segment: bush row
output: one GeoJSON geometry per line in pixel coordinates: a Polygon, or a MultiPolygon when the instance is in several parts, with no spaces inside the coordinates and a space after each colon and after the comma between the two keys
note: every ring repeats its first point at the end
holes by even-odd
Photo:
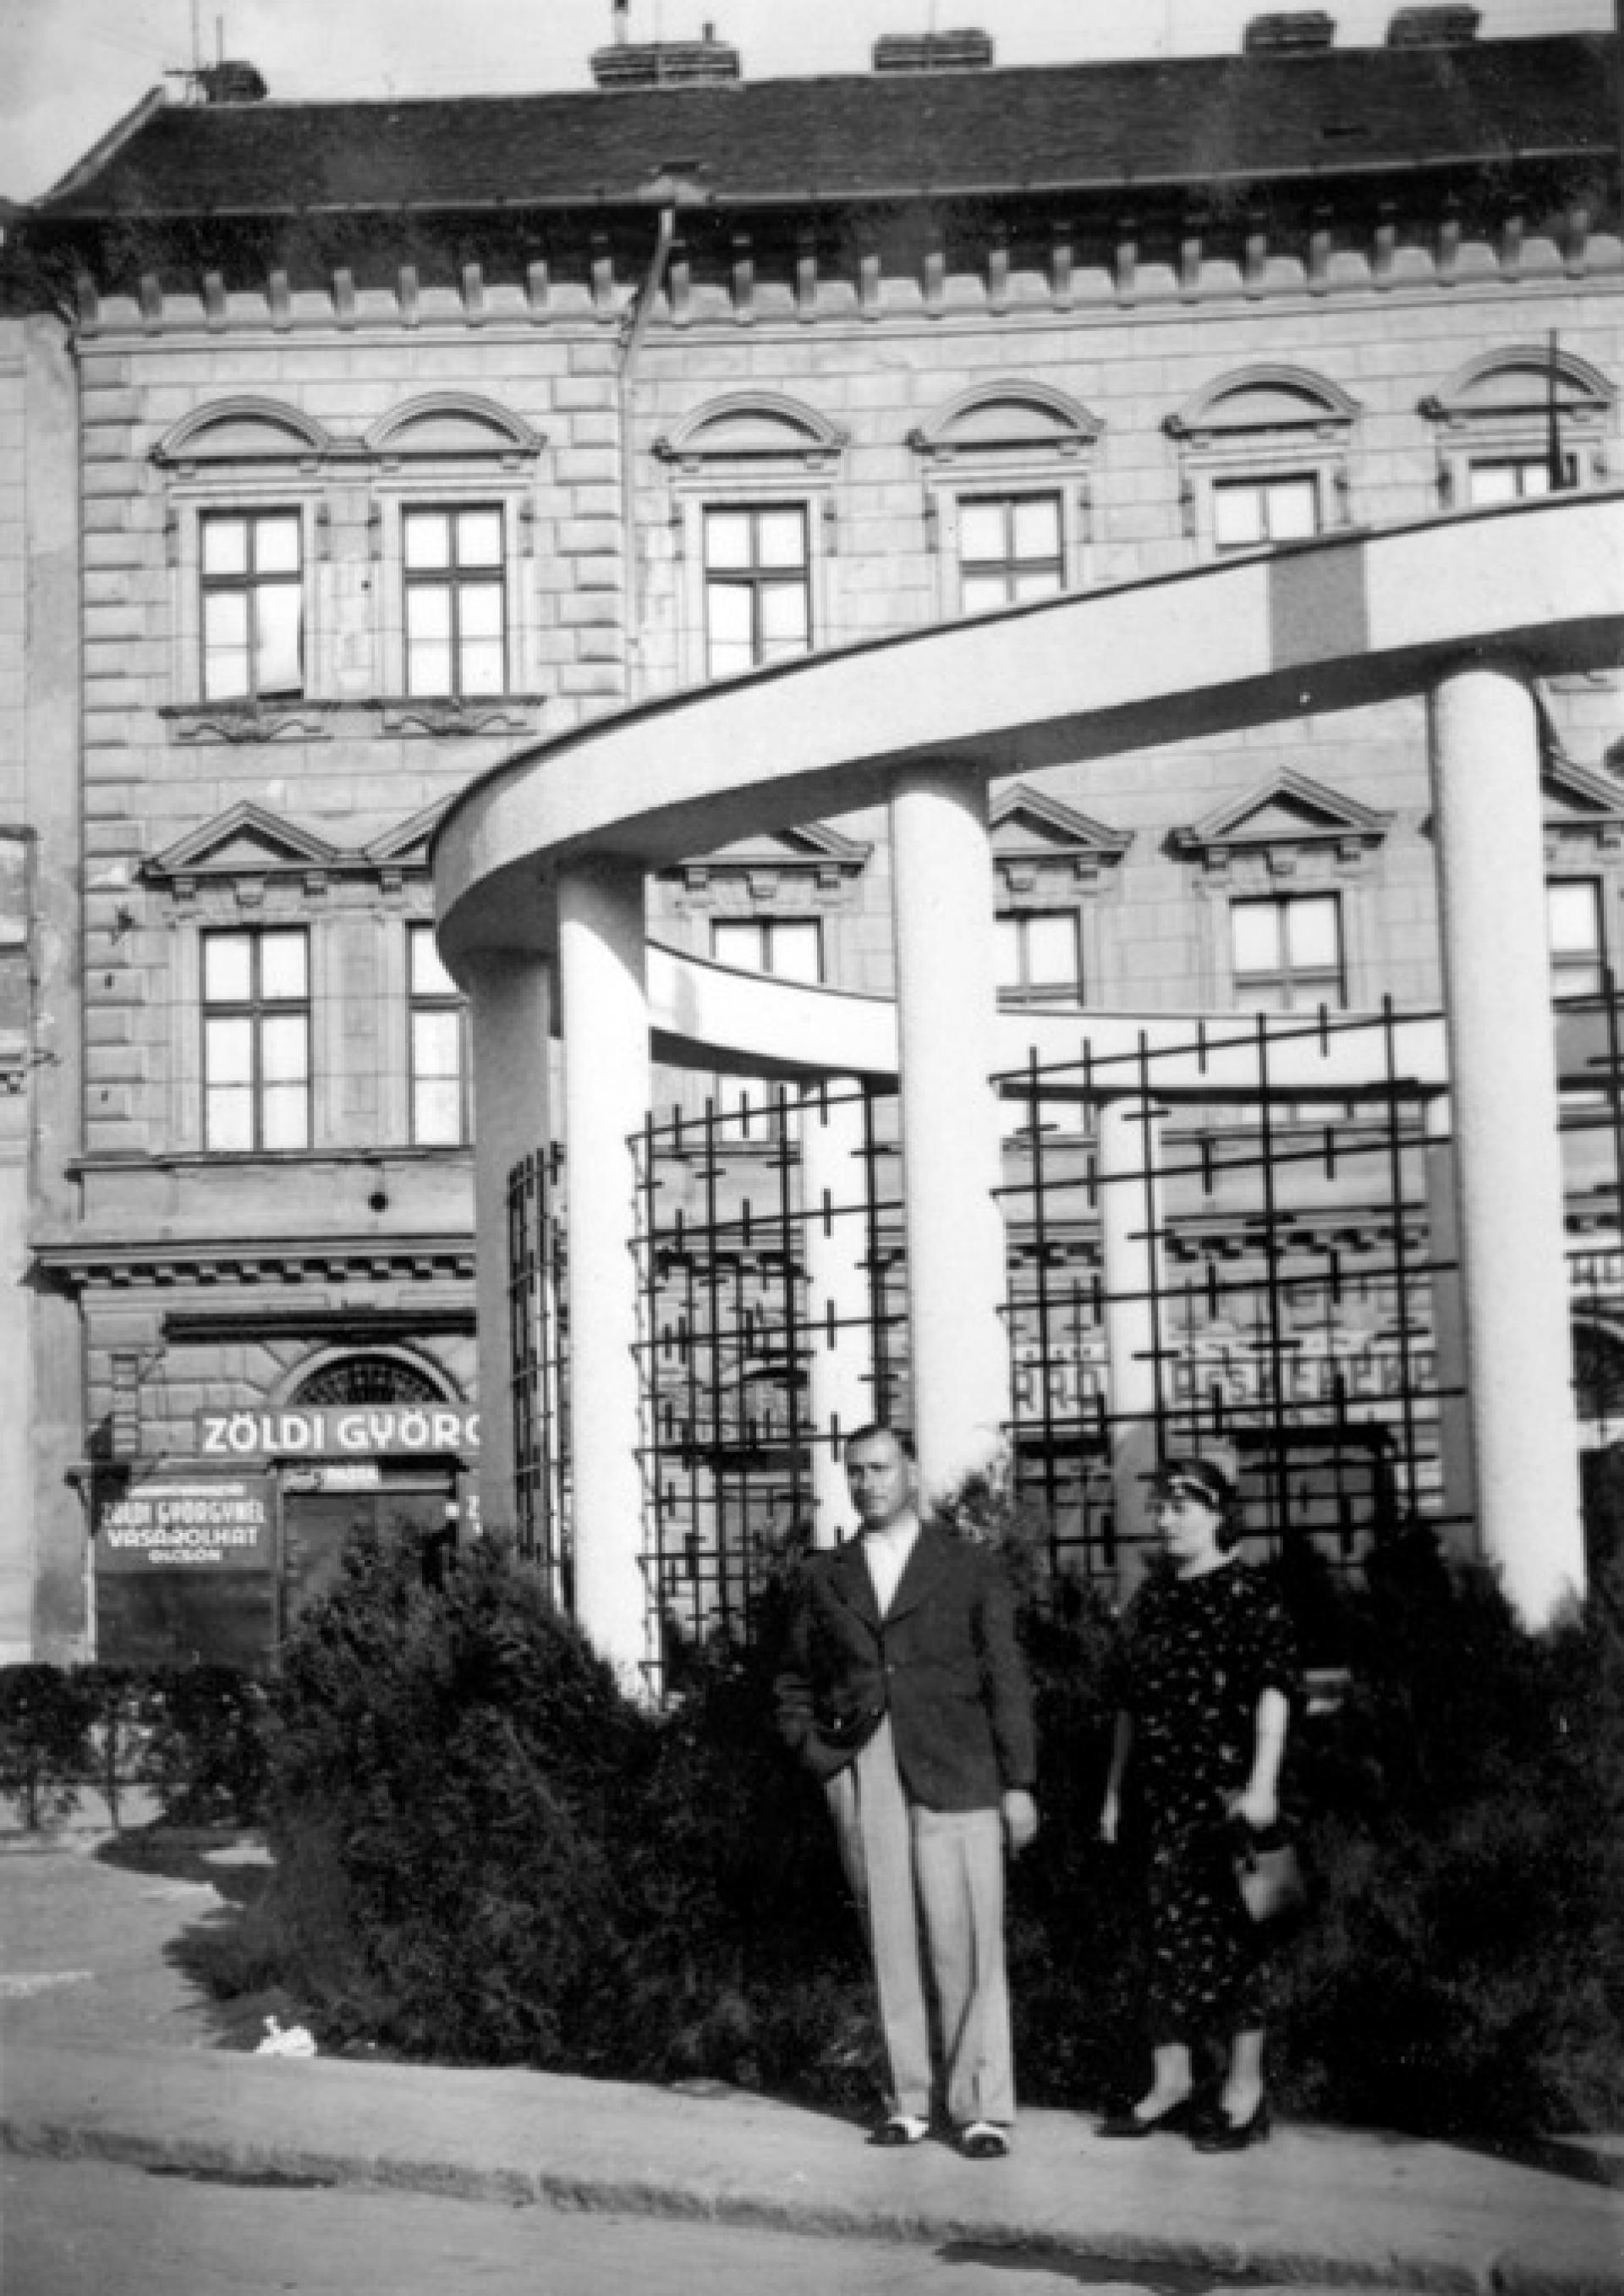
{"type": "MultiPolygon", "coordinates": [[[[841,1890],[821,1799],[780,1752],[769,1720],[776,1590],[769,1590],[748,1648],[688,1651],[663,1713],[636,1706],[525,1570],[485,1540],[442,1590],[426,1589],[414,1562],[372,1543],[353,1551],[335,1592],[305,1616],[277,1685],[266,1808],[276,1869],[217,1973],[222,1988],[281,1984],[327,2046],[367,2046],[441,2062],[528,2064],[627,2078],[712,2077],[840,2106],[874,2100],[873,2029],[859,1929],[841,1890]]],[[[1624,2114],[1624,1633],[1617,1577],[1598,1586],[1585,1615],[1546,1636],[1525,1636],[1482,1575],[1448,1570],[1426,1544],[1389,1549],[1359,1587],[1296,1587],[1350,1669],[1347,1697],[1300,1731],[1295,1760],[1320,1903],[1285,1966],[1273,2083],[1284,2109],[1445,2135],[1617,2127],[1624,2114]]],[[[1042,1734],[1044,1832],[1013,1872],[1011,1937],[1022,2088],[1034,2103],[1089,2107],[1142,2079],[1140,1875],[1095,1838],[1109,1723],[1098,1689],[1111,1615],[1087,1588],[1029,1605],[1042,1734]]]]}
{"type": "Polygon", "coordinates": [[[30,1831],[63,1822],[80,1808],[87,1790],[99,1793],[116,1828],[130,1788],[144,1788],[154,1797],[160,1816],[176,1824],[256,1822],[267,1767],[267,1693],[258,1683],[230,1668],[209,1667],[138,1671],[97,1663],[71,1668],[29,1662],[0,1668],[0,1792],[30,1831]]]}

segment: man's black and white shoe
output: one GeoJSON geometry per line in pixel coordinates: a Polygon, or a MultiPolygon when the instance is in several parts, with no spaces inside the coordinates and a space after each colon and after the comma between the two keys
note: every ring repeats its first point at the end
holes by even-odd
{"type": "Polygon", "coordinates": [[[929,2124],[924,2119],[905,2114],[892,2114],[878,2124],[870,2134],[867,2142],[875,2146],[892,2149],[914,2145],[923,2142],[929,2133],[929,2124]]]}
{"type": "Polygon", "coordinates": [[[987,2121],[975,2121],[964,2127],[959,2134],[959,2148],[967,2158],[980,2160],[1001,2158],[1008,2154],[1011,2149],[1009,2131],[1001,2125],[987,2121]]]}

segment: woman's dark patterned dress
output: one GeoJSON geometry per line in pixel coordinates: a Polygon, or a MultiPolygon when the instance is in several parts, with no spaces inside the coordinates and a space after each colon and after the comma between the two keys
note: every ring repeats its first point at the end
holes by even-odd
{"type": "Polygon", "coordinates": [[[1153,2045],[1249,2030],[1265,2021],[1264,1947],[1240,1908],[1225,1822],[1226,1799],[1243,1789],[1251,1770],[1258,1699],[1271,1687],[1297,1705],[1300,1685],[1293,1632],[1276,1599],[1257,1574],[1233,1562],[1196,1578],[1156,1578],[1144,1585],[1128,1607],[1114,1667],[1113,1702],[1133,1718],[1129,1782],[1148,1835],[1151,1970],[1149,2009],[1153,2045]]]}

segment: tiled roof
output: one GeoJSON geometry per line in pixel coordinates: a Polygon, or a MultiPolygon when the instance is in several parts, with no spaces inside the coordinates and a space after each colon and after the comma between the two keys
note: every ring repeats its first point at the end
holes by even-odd
{"type": "Polygon", "coordinates": [[[1343,175],[1414,163],[1610,147],[1612,37],[1573,35],[1408,51],[1367,49],[937,74],[786,79],[719,86],[390,102],[160,107],[135,119],[42,203],[46,216],[285,212],[289,209],[504,207],[632,201],[663,174],[694,179],[718,202],[769,202],[1009,190],[1343,175]]]}

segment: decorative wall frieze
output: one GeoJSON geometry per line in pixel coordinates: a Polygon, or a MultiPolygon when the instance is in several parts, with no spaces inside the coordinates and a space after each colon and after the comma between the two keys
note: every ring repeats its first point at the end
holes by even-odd
{"type": "Polygon", "coordinates": [[[475,1271],[472,1237],[441,1237],[368,1242],[303,1240],[283,1243],[91,1242],[40,1246],[35,1255],[40,1275],[53,1288],[71,1292],[243,1286],[446,1282],[472,1284],[475,1271]]]}

